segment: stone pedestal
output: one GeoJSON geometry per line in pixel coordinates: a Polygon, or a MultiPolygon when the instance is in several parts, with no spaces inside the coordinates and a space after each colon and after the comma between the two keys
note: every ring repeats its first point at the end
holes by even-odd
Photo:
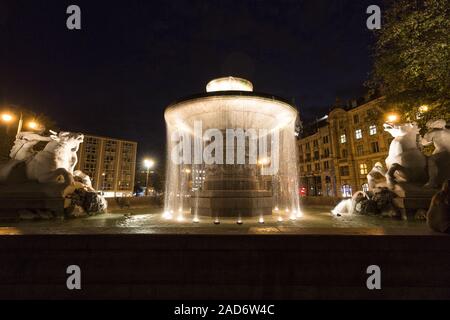
{"type": "Polygon", "coordinates": [[[249,216],[268,215],[272,213],[272,192],[268,190],[264,190],[258,175],[258,167],[255,165],[211,165],[206,167],[206,176],[203,190],[198,193],[198,198],[193,200],[192,211],[196,210],[197,214],[211,216],[249,216]]]}
{"type": "Polygon", "coordinates": [[[403,182],[401,182],[395,185],[394,192],[398,197],[394,199],[394,205],[402,211],[402,216],[406,217],[407,213],[410,212],[415,213],[418,209],[428,210],[432,198],[439,190],[435,189],[425,188],[420,184],[414,184],[403,182]]]}
{"type": "Polygon", "coordinates": [[[63,195],[64,185],[57,183],[40,184],[36,182],[25,182],[27,183],[0,185],[0,219],[14,219],[19,218],[21,212],[25,210],[40,210],[50,212],[56,216],[64,216],[64,200],[63,195]]]}

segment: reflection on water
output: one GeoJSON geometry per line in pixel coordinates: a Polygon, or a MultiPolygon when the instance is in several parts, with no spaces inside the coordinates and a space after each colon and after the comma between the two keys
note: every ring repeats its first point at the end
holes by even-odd
{"type": "Polygon", "coordinates": [[[131,212],[110,214],[105,214],[88,218],[68,220],[29,221],[9,222],[0,222],[0,235],[41,234],[111,234],[156,233],[194,233],[248,234],[276,234],[285,233],[290,234],[294,233],[305,234],[369,234],[373,235],[394,234],[426,234],[430,233],[424,221],[406,221],[377,217],[355,215],[355,216],[336,217],[331,215],[328,208],[305,208],[303,218],[299,220],[292,220],[286,219],[279,223],[276,216],[264,216],[264,224],[259,223],[259,217],[242,218],[242,224],[237,224],[236,218],[222,218],[219,224],[213,224],[209,218],[199,217],[199,221],[195,223],[188,216],[181,222],[163,219],[160,212],[150,213],[142,213],[142,210],[135,214],[131,212]]]}

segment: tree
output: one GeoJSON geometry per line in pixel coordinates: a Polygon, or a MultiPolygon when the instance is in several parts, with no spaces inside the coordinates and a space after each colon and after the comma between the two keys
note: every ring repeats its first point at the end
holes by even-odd
{"type": "Polygon", "coordinates": [[[450,8],[448,0],[390,0],[385,12],[381,30],[377,31],[377,39],[374,51],[374,68],[371,79],[368,83],[370,88],[374,91],[378,91],[386,97],[386,104],[393,106],[408,120],[417,121],[422,130],[427,120],[441,118],[450,120],[450,8]]]}

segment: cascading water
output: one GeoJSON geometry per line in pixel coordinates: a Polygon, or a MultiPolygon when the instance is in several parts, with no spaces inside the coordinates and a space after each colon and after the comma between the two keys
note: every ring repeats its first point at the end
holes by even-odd
{"type": "Polygon", "coordinates": [[[167,163],[164,218],[182,221],[188,217],[197,223],[203,216],[209,216],[218,224],[221,217],[235,217],[240,224],[243,217],[254,217],[261,223],[272,215],[278,221],[289,219],[293,220],[301,216],[299,197],[296,151],[295,123],[298,113],[290,104],[279,98],[265,94],[254,93],[252,84],[247,80],[231,77],[212,80],[207,86],[207,93],[191,96],[169,106],[164,113],[167,127],[167,163]]]}

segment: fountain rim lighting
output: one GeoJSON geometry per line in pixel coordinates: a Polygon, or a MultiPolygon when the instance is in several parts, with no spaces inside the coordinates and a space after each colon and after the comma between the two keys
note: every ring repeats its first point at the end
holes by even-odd
{"type": "Polygon", "coordinates": [[[165,110],[165,115],[170,112],[174,109],[178,108],[181,104],[210,97],[228,97],[232,98],[241,97],[249,97],[265,99],[271,101],[287,105],[292,111],[296,113],[298,112],[297,108],[293,106],[289,100],[275,95],[258,92],[240,91],[232,91],[220,91],[201,93],[187,96],[183,98],[177,100],[168,105],[165,110]]]}

